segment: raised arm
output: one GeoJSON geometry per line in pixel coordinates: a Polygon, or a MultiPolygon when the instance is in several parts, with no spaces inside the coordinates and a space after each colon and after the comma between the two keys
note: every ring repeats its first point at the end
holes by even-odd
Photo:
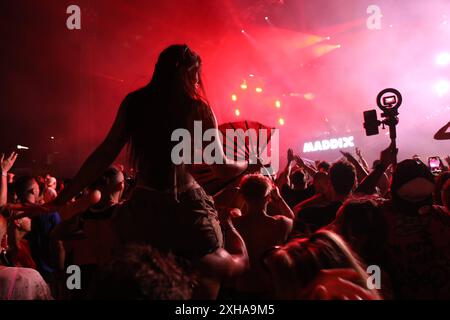
{"type": "Polygon", "coordinates": [[[277,214],[280,215],[284,216],[290,219],[294,219],[294,217],[295,217],[293,212],[289,206],[284,200],[279,191],[278,187],[274,187],[271,192],[271,197],[274,205],[276,206],[277,210],[277,214]]]}
{"type": "Polygon", "coordinates": [[[7,179],[8,173],[14,164],[17,158],[18,154],[14,152],[12,152],[10,156],[5,158],[4,154],[1,155],[0,160],[1,173],[0,188],[0,207],[6,206],[7,202],[7,183],[8,185],[7,179]]]}
{"type": "Polygon", "coordinates": [[[86,160],[77,174],[72,181],[58,196],[53,202],[54,206],[63,205],[79,193],[86,187],[93,183],[113,162],[117,157],[128,140],[128,134],[126,133],[125,116],[125,109],[127,105],[127,98],[121,105],[115,120],[108,134],[104,140],[86,160]]]}
{"type": "Polygon", "coordinates": [[[358,182],[360,183],[368,176],[368,172],[364,169],[363,165],[357,160],[355,159],[353,155],[348,152],[345,152],[341,151],[341,153],[347,160],[349,162],[355,167],[357,178],[358,182]]]}
{"type": "Polygon", "coordinates": [[[370,168],[367,162],[363,156],[360,149],[358,148],[357,147],[355,151],[359,159],[359,161],[363,167],[366,171],[366,172],[370,172],[370,168]]]}
{"type": "Polygon", "coordinates": [[[287,164],[284,170],[281,172],[276,180],[276,186],[277,184],[278,188],[282,188],[285,184],[286,185],[290,186],[290,177],[292,168],[292,164],[294,159],[294,154],[292,149],[288,149],[287,154],[287,164]]]}
{"type": "Polygon", "coordinates": [[[440,129],[439,130],[434,136],[434,139],[437,140],[445,140],[450,139],[450,132],[447,132],[447,131],[450,127],[450,122],[447,123],[447,124],[440,129]]]}
{"type": "Polygon", "coordinates": [[[318,171],[306,164],[300,157],[296,155],[295,158],[295,160],[299,166],[307,172],[310,177],[314,177],[315,175],[318,171]]]}
{"type": "Polygon", "coordinates": [[[214,252],[203,257],[200,262],[200,266],[203,272],[206,276],[218,279],[222,281],[231,279],[243,273],[248,268],[249,264],[247,249],[244,241],[234,226],[229,215],[227,218],[221,220],[222,229],[224,233],[225,240],[225,248],[219,248],[214,252]]]}
{"type": "Polygon", "coordinates": [[[380,163],[360,184],[354,193],[360,193],[370,195],[375,193],[375,188],[377,185],[379,180],[384,174],[389,165],[393,164],[396,158],[398,152],[398,148],[394,150],[392,142],[389,147],[381,152],[380,159],[380,163]]]}

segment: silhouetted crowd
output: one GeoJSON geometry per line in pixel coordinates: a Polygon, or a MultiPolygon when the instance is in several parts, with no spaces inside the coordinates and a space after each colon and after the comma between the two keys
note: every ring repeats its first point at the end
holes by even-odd
{"type": "Polygon", "coordinates": [[[50,176],[15,176],[13,166],[17,157],[15,153],[1,158],[0,221],[0,299],[157,299],[208,299],[231,300],[262,299],[450,299],[450,173],[444,164],[439,172],[433,171],[417,156],[394,164],[397,151],[390,145],[370,167],[358,148],[355,155],[343,151],[342,159],[334,163],[319,161],[308,163],[288,149],[286,167],[274,176],[263,175],[256,170],[244,172],[225,200],[217,201],[208,194],[191,192],[188,198],[179,200],[180,206],[165,203],[163,192],[154,197],[151,190],[146,190],[120,165],[111,166],[91,185],[65,205],[56,208],[50,205],[70,181],[50,176]]]}
{"type": "MultiPolygon", "coordinates": [[[[313,299],[353,300],[406,299],[450,299],[450,173],[444,163],[428,167],[417,156],[397,163],[397,150],[394,143],[380,153],[379,157],[370,168],[359,149],[355,153],[342,152],[342,159],[332,164],[325,162],[309,163],[288,149],[286,167],[274,175],[259,161],[234,161],[226,156],[217,121],[206,97],[201,74],[202,58],[185,44],[174,44],[161,51],[149,84],[130,93],[123,99],[109,133],[85,161],[77,174],[69,182],[53,177],[14,176],[11,171],[18,154],[1,157],[0,214],[0,298],[5,299],[165,299],[169,300],[210,299],[230,300],[313,299]],[[126,145],[129,151],[129,162],[134,174],[129,176],[121,165],[111,166],[126,145]],[[214,150],[214,161],[206,160],[198,167],[189,160],[205,153],[214,150]],[[182,151],[173,139],[177,134],[193,137],[182,151]],[[199,122],[201,138],[209,137],[209,144],[196,140],[199,122]]],[[[436,133],[435,139],[449,139],[450,122],[436,133]]]]}

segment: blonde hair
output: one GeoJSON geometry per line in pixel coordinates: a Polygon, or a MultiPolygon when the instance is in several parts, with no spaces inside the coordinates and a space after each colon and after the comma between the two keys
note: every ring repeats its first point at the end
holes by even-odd
{"type": "Polygon", "coordinates": [[[321,270],[327,269],[348,268],[355,270],[360,277],[359,284],[365,287],[367,283],[368,276],[362,263],[359,258],[350,248],[342,238],[332,231],[321,229],[308,238],[290,240],[281,250],[285,251],[294,275],[301,287],[305,288],[309,282],[313,280],[321,270]]]}

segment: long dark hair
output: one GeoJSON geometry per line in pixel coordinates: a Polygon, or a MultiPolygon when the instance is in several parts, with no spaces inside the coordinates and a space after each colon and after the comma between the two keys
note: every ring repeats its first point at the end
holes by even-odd
{"type": "Polygon", "coordinates": [[[211,117],[212,113],[207,102],[201,72],[202,61],[199,55],[194,52],[186,45],[171,45],[160,53],[152,78],[148,85],[134,93],[129,95],[129,99],[134,100],[133,108],[129,108],[126,117],[130,140],[130,160],[134,166],[139,167],[139,163],[155,155],[161,159],[160,163],[164,163],[163,168],[159,167],[161,178],[172,165],[170,154],[173,147],[171,140],[171,133],[178,128],[188,128],[193,125],[193,120],[203,120],[211,117]]]}

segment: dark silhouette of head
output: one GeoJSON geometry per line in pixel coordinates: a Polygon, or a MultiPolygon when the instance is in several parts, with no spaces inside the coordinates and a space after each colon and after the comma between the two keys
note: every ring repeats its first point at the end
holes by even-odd
{"type": "Polygon", "coordinates": [[[122,171],[118,167],[112,166],[103,173],[101,177],[96,180],[89,188],[93,190],[97,189],[106,194],[111,194],[117,192],[123,192],[125,185],[125,181],[124,176],[122,171]]]}
{"type": "Polygon", "coordinates": [[[329,176],[330,176],[330,180],[336,194],[338,195],[345,196],[349,194],[352,190],[355,184],[356,173],[354,166],[350,163],[346,161],[338,161],[331,166],[329,176]]]}
{"type": "Polygon", "coordinates": [[[417,213],[420,208],[426,205],[431,205],[433,202],[433,192],[435,188],[435,179],[429,168],[422,162],[410,159],[399,162],[393,174],[391,184],[391,195],[393,202],[400,211],[413,214],[417,213]]]}
{"type": "Polygon", "coordinates": [[[263,175],[259,174],[248,174],[242,178],[239,188],[242,195],[245,201],[249,203],[266,203],[272,189],[272,184],[271,180],[267,177],[263,175]]]}
{"type": "MultiPolygon", "coordinates": [[[[170,46],[162,51],[156,63],[153,75],[149,84],[135,94],[129,95],[126,99],[132,107],[126,109],[126,125],[130,138],[130,154],[131,162],[139,169],[141,163],[150,163],[149,159],[154,159],[156,149],[160,163],[158,169],[152,168],[153,175],[161,174],[160,180],[167,179],[168,171],[172,166],[171,151],[176,143],[171,141],[171,136],[174,130],[179,128],[188,129],[193,126],[193,120],[205,120],[207,112],[212,113],[208,105],[203,84],[201,73],[202,62],[200,56],[193,51],[186,45],[176,45],[170,46]]],[[[204,122],[202,127],[208,126],[204,122]]]]}
{"type": "Polygon", "coordinates": [[[305,177],[304,173],[300,170],[297,170],[293,172],[290,177],[290,181],[295,189],[304,189],[305,187],[305,177]]]}
{"type": "Polygon", "coordinates": [[[40,189],[38,184],[35,179],[31,176],[23,176],[18,178],[17,178],[14,184],[14,190],[20,203],[27,203],[34,204],[38,202],[39,194],[40,189]]]}
{"type": "Polygon", "coordinates": [[[176,93],[187,96],[192,99],[196,99],[201,100],[205,99],[203,83],[201,75],[201,66],[202,62],[200,56],[193,51],[185,44],[172,45],[162,51],[158,58],[152,78],[149,85],[162,94],[171,94],[176,93]]]}
{"type": "Polygon", "coordinates": [[[320,161],[322,162],[319,162],[317,166],[318,170],[318,171],[328,173],[330,169],[331,166],[329,162],[324,161],[320,161]]]}

